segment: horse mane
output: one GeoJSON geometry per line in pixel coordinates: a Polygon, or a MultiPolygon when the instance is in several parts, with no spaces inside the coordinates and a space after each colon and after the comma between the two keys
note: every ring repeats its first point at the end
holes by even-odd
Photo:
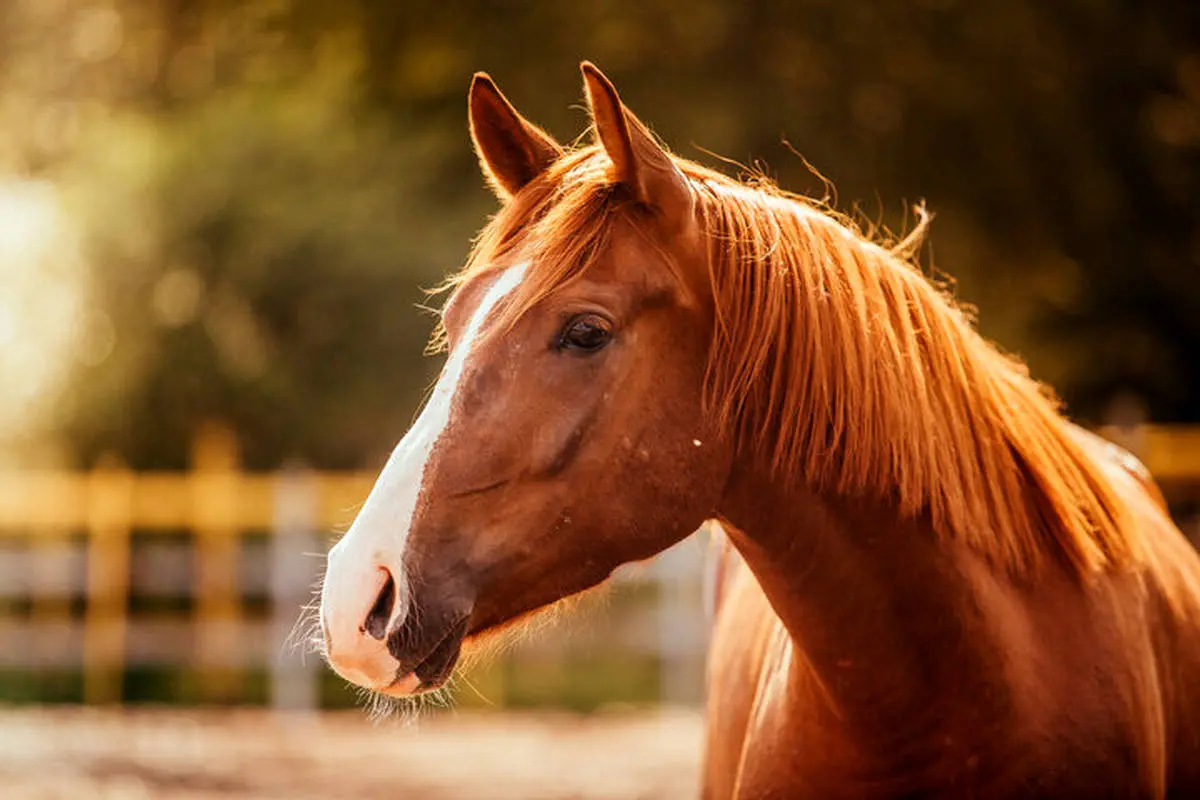
{"type": "MultiPolygon", "coordinates": [[[[888,248],[822,204],[786,192],[762,179],[746,184],[673,156],[692,188],[708,247],[709,275],[716,323],[709,355],[706,407],[742,451],[753,453],[778,476],[845,496],[871,497],[897,504],[902,515],[927,515],[937,535],[965,543],[995,565],[1018,577],[1032,575],[1051,556],[1081,575],[1128,562],[1139,555],[1124,508],[1102,466],[1082,448],[1052,393],[1030,377],[1025,366],[982,338],[953,299],[924,275],[911,256],[928,224],[924,216],[913,236],[888,248]]],[[[607,157],[595,146],[571,150],[517,195],[482,231],[463,270],[446,284],[450,288],[491,269],[499,256],[516,251],[532,266],[497,323],[502,327],[579,274],[602,252],[617,214],[627,211],[628,200],[609,178],[607,157]]]]}

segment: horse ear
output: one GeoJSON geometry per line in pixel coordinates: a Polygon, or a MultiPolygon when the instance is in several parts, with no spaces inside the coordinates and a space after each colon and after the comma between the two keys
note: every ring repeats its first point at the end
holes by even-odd
{"type": "Polygon", "coordinates": [[[507,200],[540,174],[562,153],[562,148],[550,135],[525,119],[519,114],[487,74],[480,71],[473,76],[469,92],[469,116],[471,136],[485,177],[501,200],[507,200]]]}
{"type": "Polygon", "coordinates": [[[659,212],[691,211],[692,195],[686,179],[664,148],[658,144],[649,130],[622,102],[614,86],[602,72],[586,60],[581,66],[588,102],[599,141],[612,161],[615,180],[630,188],[638,201],[659,212]]]}

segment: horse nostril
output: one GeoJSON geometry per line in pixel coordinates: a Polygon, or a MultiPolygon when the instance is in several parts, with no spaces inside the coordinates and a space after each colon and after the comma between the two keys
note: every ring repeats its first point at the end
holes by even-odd
{"type": "Polygon", "coordinates": [[[374,638],[381,641],[385,638],[395,599],[395,584],[390,571],[385,570],[387,578],[361,629],[374,638]]]}

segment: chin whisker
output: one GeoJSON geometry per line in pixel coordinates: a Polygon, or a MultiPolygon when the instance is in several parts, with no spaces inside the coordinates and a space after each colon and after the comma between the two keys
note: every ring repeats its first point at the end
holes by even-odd
{"type": "Polygon", "coordinates": [[[459,681],[469,689],[482,702],[489,707],[495,707],[496,703],[483,694],[480,690],[467,676],[470,665],[465,663],[460,671],[456,671],[452,677],[448,686],[452,687],[453,692],[457,693],[457,685],[459,681]]]}

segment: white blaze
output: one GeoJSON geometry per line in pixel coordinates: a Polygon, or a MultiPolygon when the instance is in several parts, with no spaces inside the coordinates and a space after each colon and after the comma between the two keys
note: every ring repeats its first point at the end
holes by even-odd
{"type": "Polygon", "coordinates": [[[404,551],[420,493],[429,456],[450,421],[455,395],[475,338],[493,307],[522,282],[527,268],[524,264],[506,269],[492,284],[473,314],[457,346],[453,349],[420,416],[395,448],[348,533],[330,550],[320,612],[330,634],[335,665],[340,652],[352,648],[351,643],[362,638],[361,627],[382,585],[380,566],[388,568],[397,584],[398,597],[389,629],[405,614],[407,602],[407,582],[403,573],[404,551]]]}

